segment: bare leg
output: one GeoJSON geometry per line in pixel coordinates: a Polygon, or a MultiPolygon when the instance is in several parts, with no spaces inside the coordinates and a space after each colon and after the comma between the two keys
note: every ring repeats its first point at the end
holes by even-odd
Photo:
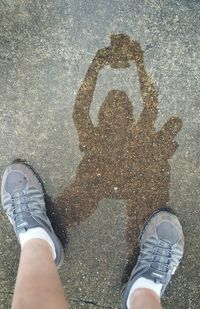
{"type": "Polygon", "coordinates": [[[56,309],[54,308],[64,309],[69,308],[64,296],[64,293],[55,264],[53,259],[52,250],[46,241],[38,239],[34,239],[27,242],[24,246],[21,253],[20,261],[16,283],[13,301],[12,305],[12,309],[22,309],[26,308],[33,309],[56,309]]]}
{"type": "Polygon", "coordinates": [[[130,301],[131,305],[130,309],[162,309],[161,302],[160,304],[160,299],[155,292],[150,290],[151,289],[138,289],[134,291],[130,301]]]}

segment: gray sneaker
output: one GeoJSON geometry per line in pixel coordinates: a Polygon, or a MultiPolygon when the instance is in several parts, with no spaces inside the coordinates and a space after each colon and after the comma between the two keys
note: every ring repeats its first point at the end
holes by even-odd
{"type": "Polygon", "coordinates": [[[122,293],[122,308],[127,309],[126,305],[130,290],[136,280],[142,277],[162,284],[161,296],[162,296],[172,276],[175,272],[183,255],[184,249],[184,238],[181,224],[175,215],[165,210],[161,210],[152,215],[144,226],[140,236],[140,254],[137,263],[132,272],[129,280],[122,293]]]}
{"type": "Polygon", "coordinates": [[[44,229],[48,234],[51,238],[55,246],[56,256],[55,263],[58,268],[62,263],[64,255],[62,246],[59,240],[55,234],[51,224],[46,214],[45,200],[44,199],[45,193],[42,185],[40,181],[34,172],[27,164],[21,163],[14,163],[7,167],[3,175],[1,189],[1,195],[2,205],[13,227],[17,237],[19,240],[19,233],[25,232],[31,228],[40,227],[44,229]]]}

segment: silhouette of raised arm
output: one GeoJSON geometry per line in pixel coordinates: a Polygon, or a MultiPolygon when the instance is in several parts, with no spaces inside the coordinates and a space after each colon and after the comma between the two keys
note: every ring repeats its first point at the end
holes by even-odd
{"type": "MultiPolygon", "coordinates": [[[[136,64],[140,86],[142,94],[143,100],[143,109],[141,113],[137,122],[136,128],[141,132],[143,132],[143,139],[145,133],[146,139],[149,143],[152,139],[152,144],[154,148],[154,152],[159,153],[159,156],[166,160],[170,158],[174,153],[178,145],[174,139],[182,126],[182,121],[177,117],[171,117],[163,126],[157,133],[155,127],[155,122],[158,112],[158,99],[156,90],[151,79],[147,73],[144,66],[143,52],[139,44],[134,41],[130,41],[134,52],[134,59],[136,64]]],[[[156,156],[154,153],[154,158],[156,156]]]]}
{"type": "Polygon", "coordinates": [[[133,41],[133,47],[135,55],[136,56],[134,56],[137,69],[138,77],[142,94],[143,102],[143,108],[142,113],[141,113],[137,124],[140,128],[141,125],[144,130],[145,126],[148,130],[154,127],[154,123],[156,119],[158,111],[158,99],[156,90],[152,81],[150,77],[147,73],[145,69],[144,63],[143,52],[139,44],[139,43],[133,41]]]}
{"type": "Polygon", "coordinates": [[[98,75],[100,71],[104,66],[108,64],[109,48],[103,48],[98,51],[91,64],[87,72],[83,82],[78,92],[75,102],[73,116],[74,121],[79,137],[79,142],[80,150],[83,152],[87,145],[93,137],[93,133],[94,127],[89,113],[97,80],[98,75]]]}

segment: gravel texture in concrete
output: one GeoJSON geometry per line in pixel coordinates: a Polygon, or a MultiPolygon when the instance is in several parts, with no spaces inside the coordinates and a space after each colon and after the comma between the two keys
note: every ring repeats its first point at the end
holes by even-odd
{"type": "MultiPolygon", "coordinates": [[[[33,1],[2,0],[0,4],[0,126],[1,133],[0,152],[0,173],[16,158],[25,159],[42,177],[48,194],[53,202],[48,202],[48,209],[54,225],[65,245],[66,257],[60,273],[64,288],[72,309],[81,308],[120,308],[121,289],[129,274],[138,254],[138,237],[141,226],[151,213],[166,203],[172,207],[182,222],[186,242],[184,259],[163,297],[163,308],[190,309],[199,309],[200,264],[199,233],[199,154],[200,42],[200,3],[196,0],[160,1],[156,0],[92,1],[61,0],[33,1]]],[[[11,227],[1,209],[0,237],[0,308],[10,308],[20,251],[11,227]]]]}

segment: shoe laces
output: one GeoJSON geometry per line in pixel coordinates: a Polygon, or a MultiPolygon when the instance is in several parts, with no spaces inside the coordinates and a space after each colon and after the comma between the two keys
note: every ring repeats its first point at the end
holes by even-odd
{"type": "Polygon", "coordinates": [[[140,260],[141,263],[144,262],[149,265],[151,271],[151,275],[154,279],[155,282],[164,283],[162,284],[166,283],[167,276],[169,271],[172,267],[173,255],[173,245],[166,241],[158,239],[157,237],[153,236],[149,239],[149,240],[145,242],[141,251],[141,255],[140,260]]]}
{"type": "Polygon", "coordinates": [[[12,193],[11,196],[11,202],[10,215],[12,215],[13,220],[16,222],[21,219],[24,217],[22,216],[30,216],[30,212],[28,203],[28,199],[24,191],[17,191],[19,192],[12,193]]]}
{"type": "Polygon", "coordinates": [[[22,190],[23,191],[19,191],[12,193],[11,194],[11,206],[8,212],[8,215],[16,222],[23,220],[24,217],[29,217],[31,216],[33,212],[41,212],[41,207],[39,203],[38,202],[38,195],[37,197],[37,201],[36,198],[34,200],[34,194],[30,200],[29,195],[29,193],[22,190]]]}

